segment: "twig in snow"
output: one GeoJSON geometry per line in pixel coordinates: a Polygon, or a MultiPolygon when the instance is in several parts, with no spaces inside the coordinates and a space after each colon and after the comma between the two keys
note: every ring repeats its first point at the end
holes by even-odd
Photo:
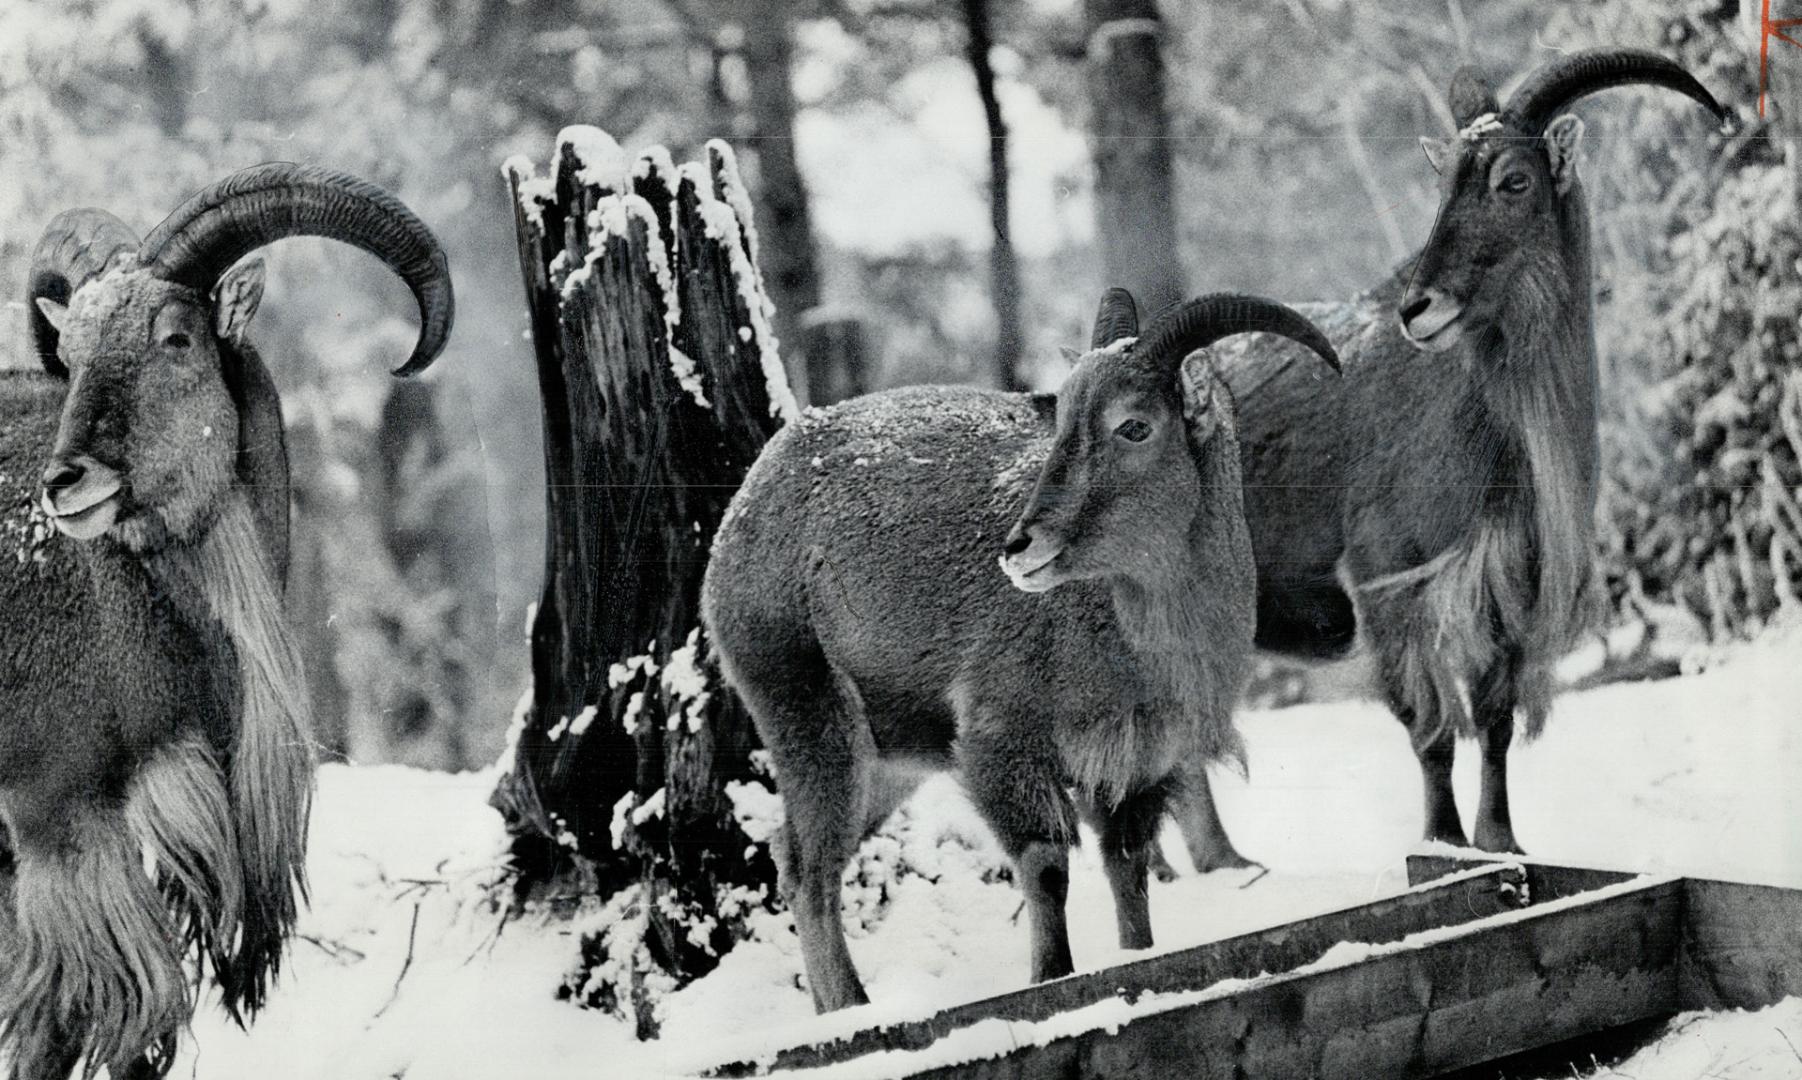
{"type": "Polygon", "coordinates": [[[372,1019],[380,1019],[397,1000],[401,985],[409,970],[414,958],[415,941],[421,906],[420,902],[415,902],[409,931],[406,955],[397,976],[389,999],[376,1013],[372,1019]]]}
{"type": "Polygon", "coordinates": [[[1269,874],[1269,868],[1260,864],[1256,866],[1257,872],[1251,876],[1237,887],[1242,890],[1249,887],[1269,874]]]}
{"type": "Polygon", "coordinates": [[[479,942],[476,947],[463,962],[463,966],[467,966],[480,953],[486,952],[490,954],[497,945],[505,926],[513,916],[513,909],[509,906],[502,906],[499,910],[499,917],[491,934],[487,935],[483,941],[479,942]]]}
{"type": "Polygon", "coordinates": [[[297,938],[314,945],[333,959],[341,961],[347,956],[352,957],[349,963],[355,963],[366,959],[366,954],[355,948],[338,941],[331,941],[307,934],[296,934],[297,938]]]}
{"type": "Polygon", "coordinates": [[[1800,1061],[1802,1061],[1802,1052],[1798,1052],[1795,1044],[1791,1041],[1786,1033],[1780,1028],[1773,1028],[1790,1048],[1794,1056],[1800,1061]]]}

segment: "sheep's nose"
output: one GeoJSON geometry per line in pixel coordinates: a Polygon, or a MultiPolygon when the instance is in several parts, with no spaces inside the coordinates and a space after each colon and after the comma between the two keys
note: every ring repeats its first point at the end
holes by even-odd
{"type": "Polygon", "coordinates": [[[1403,326],[1410,324],[1430,307],[1432,303],[1432,297],[1427,294],[1422,294],[1413,300],[1404,304],[1399,313],[1403,326]]]}
{"type": "Polygon", "coordinates": [[[80,483],[86,473],[86,466],[76,461],[54,461],[46,469],[42,478],[43,487],[47,493],[54,494],[67,490],[80,483]]]}
{"type": "Polygon", "coordinates": [[[1031,545],[1031,538],[1023,522],[1016,523],[1006,538],[1004,546],[1004,555],[1009,556],[1015,556],[1025,551],[1031,545]]]}

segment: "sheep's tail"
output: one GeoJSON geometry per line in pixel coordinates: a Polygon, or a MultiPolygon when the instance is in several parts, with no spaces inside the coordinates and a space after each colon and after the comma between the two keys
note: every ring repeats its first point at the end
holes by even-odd
{"type": "Polygon", "coordinates": [[[79,1060],[84,1078],[104,1067],[121,1077],[141,1059],[160,1072],[171,1064],[176,1037],[192,1015],[196,992],[182,961],[190,948],[217,963],[238,932],[241,901],[238,844],[231,827],[227,781],[211,751],[196,740],[164,748],[139,767],[123,805],[81,810],[62,837],[15,836],[18,860],[0,932],[0,1059],[11,1054],[11,1077],[66,1076],[79,1060]]]}
{"type": "Polygon", "coordinates": [[[229,760],[229,790],[241,865],[242,917],[238,949],[216,967],[225,1007],[241,1022],[263,1006],[269,986],[279,974],[285,943],[306,895],[305,852],[315,762],[307,691],[297,648],[284,618],[279,586],[267,551],[247,505],[239,499],[228,508],[202,547],[201,577],[214,613],[226,630],[237,656],[241,707],[229,760]]]}

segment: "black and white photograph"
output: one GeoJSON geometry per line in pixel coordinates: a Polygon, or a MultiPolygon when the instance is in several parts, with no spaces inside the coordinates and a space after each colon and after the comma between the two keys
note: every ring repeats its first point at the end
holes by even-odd
{"type": "Polygon", "coordinates": [[[1802,0],[0,0],[0,1080],[661,1080],[675,1078],[1026,1080],[1802,1080],[1802,0]]]}

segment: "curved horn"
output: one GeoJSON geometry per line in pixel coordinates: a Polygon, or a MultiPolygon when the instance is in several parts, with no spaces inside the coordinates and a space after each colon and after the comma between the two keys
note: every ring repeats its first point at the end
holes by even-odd
{"type": "Polygon", "coordinates": [[[1162,312],[1135,345],[1135,351],[1174,368],[1191,352],[1231,335],[1249,332],[1270,332],[1300,342],[1318,354],[1336,372],[1340,371],[1339,359],[1330,341],[1310,320],[1285,305],[1265,298],[1238,294],[1216,293],[1188,301],[1162,312]]]}
{"type": "Polygon", "coordinates": [[[420,309],[420,334],[412,355],[393,374],[411,375],[427,367],[443,348],[453,319],[454,300],[446,256],[427,226],[395,197],[374,184],[332,169],[288,163],[270,163],[241,170],[196,193],[149,234],[140,251],[140,260],[157,276],[207,292],[226,269],[248,252],[281,238],[297,235],[318,235],[350,243],[378,256],[407,283],[420,309]]]}
{"type": "Polygon", "coordinates": [[[1537,134],[1564,108],[1585,95],[1614,87],[1636,83],[1659,86],[1679,92],[1709,109],[1721,124],[1728,123],[1729,113],[1698,80],[1676,63],[1654,52],[1612,47],[1576,51],[1533,71],[1509,98],[1504,117],[1522,130],[1537,134]]]}
{"type": "Polygon", "coordinates": [[[61,378],[67,375],[66,368],[56,356],[59,332],[47,320],[36,303],[41,298],[65,304],[82,285],[111,269],[121,260],[130,258],[139,248],[139,238],[126,224],[109,212],[94,208],[77,208],[59,213],[46,227],[33,250],[27,281],[27,310],[29,339],[46,371],[61,378]]]}
{"type": "Polygon", "coordinates": [[[1119,287],[1112,287],[1105,291],[1095,320],[1090,349],[1102,349],[1122,338],[1137,336],[1139,332],[1138,317],[1135,301],[1127,290],[1119,287]]]}

